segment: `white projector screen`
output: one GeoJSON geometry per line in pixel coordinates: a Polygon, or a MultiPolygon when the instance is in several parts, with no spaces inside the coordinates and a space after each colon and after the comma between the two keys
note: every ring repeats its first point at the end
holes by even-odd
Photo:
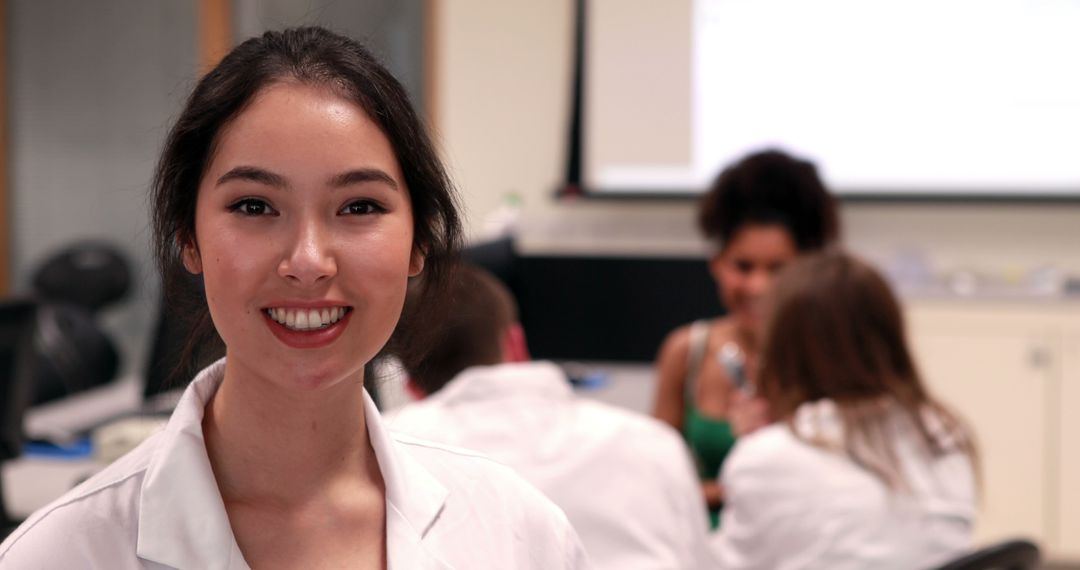
{"type": "Polygon", "coordinates": [[[590,193],[695,193],[703,191],[721,167],[752,150],[777,146],[815,161],[830,188],[842,195],[1080,197],[1080,0],[587,0],[583,100],[583,184],[590,193]]]}

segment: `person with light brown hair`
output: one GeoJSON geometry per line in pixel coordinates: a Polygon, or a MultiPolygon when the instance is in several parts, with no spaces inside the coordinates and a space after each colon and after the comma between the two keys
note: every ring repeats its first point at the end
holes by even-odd
{"type": "Polygon", "coordinates": [[[720,475],[728,496],[720,532],[714,542],[723,569],[840,568],[906,569],[935,567],[969,549],[976,506],[975,450],[973,436],[959,418],[931,395],[923,383],[906,342],[901,307],[884,279],[870,266],[843,252],[830,251],[801,259],[782,271],[771,294],[755,387],[775,422],[740,438],[720,475]]]}

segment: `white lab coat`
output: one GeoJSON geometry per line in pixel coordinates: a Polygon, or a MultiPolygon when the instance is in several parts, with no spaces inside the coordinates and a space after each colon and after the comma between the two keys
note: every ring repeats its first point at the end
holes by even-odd
{"type": "MultiPolygon", "coordinates": [[[[894,414],[897,455],[910,490],[891,490],[879,479],[837,450],[827,450],[797,438],[787,424],[775,424],[740,438],[725,463],[720,477],[725,489],[725,507],[714,545],[723,570],[863,569],[904,570],[931,568],[960,555],[971,548],[971,534],[976,508],[975,479],[971,459],[958,452],[933,459],[919,444],[913,425],[894,414]]],[[[833,401],[826,400],[802,405],[797,411],[794,426],[800,433],[838,447],[842,439],[842,425],[833,401]]]]}
{"type": "Polygon", "coordinates": [[[708,547],[706,511],[689,453],[678,433],[652,418],[575,396],[564,373],[551,362],[537,362],[468,368],[431,397],[405,406],[388,417],[389,429],[480,451],[514,468],[562,508],[578,532],[595,568],[624,570],[645,569],[688,570],[714,567],[708,547]]]}
{"type": "MultiPolygon", "coordinates": [[[[216,391],[224,371],[223,359],[202,372],[186,391],[166,428],[89,480],[31,517],[0,546],[0,569],[9,570],[93,568],[114,570],[171,568],[200,570],[248,568],[238,548],[207,456],[201,426],[205,405],[216,391]]],[[[364,402],[369,434],[385,484],[388,568],[395,570],[434,569],[575,569],[585,567],[583,550],[565,516],[551,503],[507,468],[471,453],[413,439],[391,436],[383,427],[380,415],[368,397],[364,402]]]]}

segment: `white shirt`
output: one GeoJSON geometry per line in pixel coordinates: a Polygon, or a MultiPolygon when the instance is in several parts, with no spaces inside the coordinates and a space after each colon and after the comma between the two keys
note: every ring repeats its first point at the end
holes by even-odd
{"type": "MultiPolygon", "coordinates": [[[[914,426],[898,417],[893,427],[898,458],[909,490],[890,490],[884,482],[846,457],[839,447],[828,450],[799,439],[786,424],[775,424],[740,438],[725,463],[720,477],[725,487],[725,503],[720,530],[714,544],[724,570],[751,569],[786,570],[816,568],[835,570],[853,569],[906,570],[935,567],[970,550],[976,505],[975,479],[971,459],[958,452],[934,458],[919,445],[914,426]]],[[[800,433],[838,447],[842,441],[842,426],[834,402],[824,400],[799,407],[793,424],[800,433]]]]}
{"type": "Polygon", "coordinates": [[[480,451],[514,468],[562,508],[577,530],[593,564],[599,569],[650,569],[685,570],[714,567],[708,547],[706,513],[697,478],[686,446],[674,429],[651,418],[575,396],[564,373],[552,363],[536,362],[469,368],[432,396],[404,407],[386,420],[391,429],[480,451]]]}
{"type": "MultiPolygon", "coordinates": [[[[224,371],[224,359],[204,370],[189,386],[165,429],[113,464],[27,520],[0,547],[0,568],[13,570],[90,568],[111,570],[172,568],[202,570],[248,568],[237,545],[208,459],[201,427],[204,408],[219,387],[224,371]]],[[[388,434],[370,397],[364,400],[369,437],[385,483],[387,556],[389,569],[584,569],[584,551],[562,512],[507,468],[468,452],[388,434]]]]}

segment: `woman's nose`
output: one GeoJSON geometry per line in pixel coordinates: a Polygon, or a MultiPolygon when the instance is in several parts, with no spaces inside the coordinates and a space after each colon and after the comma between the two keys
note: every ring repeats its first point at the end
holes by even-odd
{"type": "Polygon", "coordinates": [[[768,271],[758,270],[752,273],[748,278],[746,284],[746,290],[753,296],[762,296],[767,293],[772,283],[773,277],[768,271]]]}
{"type": "Polygon", "coordinates": [[[278,270],[279,274],[287,280],[301,286],[309,286],[321,283],[336,274],[336,260],[326,231],[316,222],[307,222],[300,225],[294,233],[295,237],[281,261],[278,270]]]}

